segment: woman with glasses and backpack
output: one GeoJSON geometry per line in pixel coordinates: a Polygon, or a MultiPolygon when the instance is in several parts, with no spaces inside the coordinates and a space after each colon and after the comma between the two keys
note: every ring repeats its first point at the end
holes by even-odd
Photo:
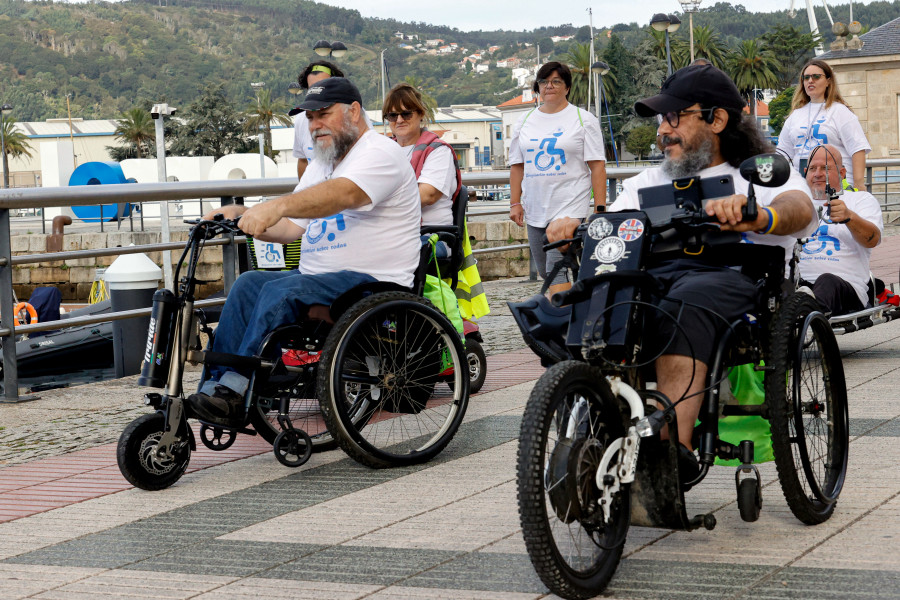
{"type": "Polygon", "coordinates": [[[834,145],[840,152],[848,174],[843,187],[865,190],[865,171],[866,155],[871,149],[858,119],[841,95],[832,69],[826,62],[813,58],[801,69],[799,83],[795,89],[792,101],[792,111],[783,125],[776,150],[786,155],[800,172],[805,175],[806,165],[811,152],[817,146],[827,144],[834,145]]]}
{"type": "Polygon", "coordinates": [[[525,114],[513,129],[509,153],[511,194],[510,219],[520,226],[526,226],[532,257],[542,278],[547,279],[549,273],[555,273],[549,283],[550,294],[570,287],[567,270],[554,268],[562,259],[562,254],[554,249],[545,254],[543,250],[543,237],[550,222],[563,217],[582,219],[587,216],[592,198],[595,209],[606,203],[606,178],[604,141],[597,117],[570,104],[567,99],[572,83],[572,74],[567,66],[556,61],[546,63],[538,70],[533,88],[540,95],[541,105],[525,114]]]}

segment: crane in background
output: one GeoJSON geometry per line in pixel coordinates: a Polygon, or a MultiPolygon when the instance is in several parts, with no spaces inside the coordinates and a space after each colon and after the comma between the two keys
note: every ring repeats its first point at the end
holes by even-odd
{"type": "MultiPolygon", "coordinates": [[[[819,33],[812,0],[805,0],[806,8],[810,29],[814,35],[819,33]]],[[[834,23],[831,13],[827,4],[826,0],[822,0],[822,4],[825,9],[825,11],[832,26],[834,23]]],[[[793,19],[796,15],[795,4],[796,0],[791,0],[790,7],[788,11],[789,16],[793,19]]],[[[820,55],[824,53],[824,48],[821,42],[815,49],[816,56],[820,55]]],[[[851,22],[852,20],[852,1],[851,3],[851,22]]]]}

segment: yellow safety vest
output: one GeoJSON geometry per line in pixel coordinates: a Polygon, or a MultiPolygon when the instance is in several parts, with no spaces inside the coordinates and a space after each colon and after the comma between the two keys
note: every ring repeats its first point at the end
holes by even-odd
{"type": "Polygon", "coordinates": [[[464,225],[462,245],[463,253],[463,260],[462,267],[458,275],[458,282],[455,292],[458,302],[461,315],[467,319],[476,319],[489,313],[490,309],[472,250],[467,230],[464,225]]]}

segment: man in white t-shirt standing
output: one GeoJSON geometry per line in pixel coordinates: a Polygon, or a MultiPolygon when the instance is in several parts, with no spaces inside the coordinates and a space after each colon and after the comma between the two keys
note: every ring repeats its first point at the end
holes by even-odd
{"type": "MultiPolygon", "coordinates": [[[[298,107],[288,111],[289,116],[296,116],[294,123],[294,139],[292,151],[292,155],[298,159],[297,167],[298,179],[302,177],[309,163],[314,158],[314,149],[313,142],[309,129],[309,123],[305,111],[298,107]]],[[[327,61],[321,60],[310,63],[298,77],[298,82],[302,90],[307,90],[314,84],[331,77],[343,77],[344,73],[335,65],[327,61]]]]}
{"type": "MultiPolygon", "coordinates": [[[[248,208],[234,205],[217,210],[229,218],[241,217],[239,225],[244,232],[264,241],[287,243],[303,237],[301,258],[298,271],[250,271],[241,275],[231,290],[221,316],[212,349],[216,352],[248,356],[255,355],[265,335],[278,327],[302,320],[311,305],[329,305],[341,294],[361,284],[380,280],[411,287],[419,255],[420,200],[415,176],[398,144],[366,127],[359,90],[346,78],[329,78],[311,86],[300,108],[307,113],[316,157],[304,173],[293,193],[248,208]]],[[[241,421],[248,376],[233,369],[215,367],[199,392],[188,397],[189,414],[211,423],[227,426],[241,421]]]]}
{"type": "MultiPolygon", "coordinates": [[[[662,164],[625,181],[623,192],[610,207],[611,211],[640,209],[638,190],[693,176],[704,178],[732,174],[736,194],[706,202],[706,213],[717,218],[722,229],[740,232],[747,242],[784,246],[787,261],[795,238],[811,234],[817,222],[806,184],[795,170],[786,184],[777,188],[757,187],[758,217],[752,222],[741,221],[748,185],[736,168],[747,158],[770,150],[752,119],[743,117],[744,99],[728,76],[710,64],[681,68],[665,81],[658,95],[635,103],[635,112],[642,117],[658,116],[658,144],[666,156],[662,164]]],[[[713,266],[688,257],[669,261],[649,270],[665,288],[665,297],[654,303],[662,310],[647,310],[643,350],[650,356],[659,356],[655,363],[658,390],[676,404],[682,481],[690,481],[698,472],[698,462],[691,449],[693,428],[703,401],[708,372],[717,344],[727,324],[756,309],[757,288],[752,280],[735,269],[713,266]]],[[[547,235],[551,242],[572,237],[579,220],[562,219],[549,225],[547,235]]]]}
{"type": "Polygon", "coordinates": [[[806,178],[813,195],[813,201],[820,212],[819,226],[814,235],[804,244],[800,262],[800,278],[809,285],[819,303],[834,315],[846,314],[862,310],[868,304],[869,262],[871,250],[880,243],[883,230],[883,219],[880,205],[874,196],[866,191],[841,191],[841,182],[847,176],[840,152],[831,145],[823,145],[814,149],[810,156],[806,178]],[[829,200],[829,194],[841,194],[829,200]]]}

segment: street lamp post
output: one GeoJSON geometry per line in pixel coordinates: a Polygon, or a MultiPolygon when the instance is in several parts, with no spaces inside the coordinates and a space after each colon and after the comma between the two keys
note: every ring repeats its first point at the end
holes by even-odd
{"type": "Polygon", "coordinates": [[[7,189],[9,184],[8,171],[8,163],[5,142],[5,116],[11,112],[13,107],[8,104],[3,104],[0,108],[0,153],[2,153],[3,177],[3,187],[7,189]]]}
{"type": "Polygon", "coordinates": [[[661,13],[657,13],[652,18],[650,24],[653,29],[665,33],[665,39],[667,63],[667,76],[671,76],[673,72],[670,45],[669,34],[674,33],[679,29],[681,22],[676,15],[668,15],[661,13]]]}
{"type": "Polygon", "coordinates": [[[690,59],[692,63],[695,57],[694,54],[694,45],[693,22],[693,14],[698,11],[701,0],[679,0],[683,10],[683,12],[688,13],[689,17],[690,39],[690,59]]]}
{"type": "MultiPolygon", "coordinates": [[[[259,143],[260,165],[260,177],[265,178],[265,153],[264,149],[265,137],[261,132],[258,136],[259,143]]],[[[254,91],[256,96],[258,108],[260,108],[260,104],[259,91],[265,87],[265,82],[254,82],[250,84],[254,91]]]]}
{"type": "Polygon", "coordinates": [[[619,160],[611,122],[611,116],[609,113],[609,108],[604,93],[602,76],[607,74],[610,70],[609,64],[602,61],[597,61],[591,65],[591,71],[597,78],[596,87],[597,91],[596,104],[596,109],[599,120],[601,117],[601,102],[606,105],[609,132],[610,136],[610,142],[612,146],[617,166],[619,166],[619,160]]]}
{"type": "Polygon", "coordinates": [[[475,160],[476,166],[478,166],[480,171],[481,169],[482,162],[480,159],[480,141],[478,137],[474,137],[475,151],[475,160]]]}

